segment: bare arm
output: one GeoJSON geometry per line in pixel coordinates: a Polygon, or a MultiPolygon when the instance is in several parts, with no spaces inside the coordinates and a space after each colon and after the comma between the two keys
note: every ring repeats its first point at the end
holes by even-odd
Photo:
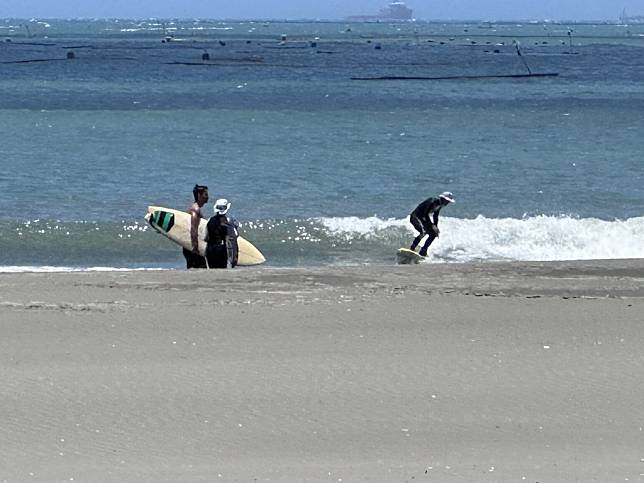
{"type": "Polygon", "coordinates": [[[198,253],[198,229],[201,218],[199,214],[196,210],[191,210],[191,229],[190,233],[191,237],[192,249],[193,252],[198,253]]]}

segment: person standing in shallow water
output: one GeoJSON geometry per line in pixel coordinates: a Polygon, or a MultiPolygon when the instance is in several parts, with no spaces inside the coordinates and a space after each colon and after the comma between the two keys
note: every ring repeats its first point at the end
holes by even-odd
{"type": "Polygon", "coordinates": [[[209,219],[207,226],[206,243],[207,241],[206,254],[207,266],[212,269],[217,268],[232,268],[236,266],[238,257],[237,240],[237,231],[238,223],[232,218],[226,215],[230,209],[231,203],[226,199],[223,198],[216,201],[214,207],[214,216],[209,219]]]}
{"type": "Polygon", "coordinates": [[[207,268],[206,261],[204,257],[199,254],[198,245],[198,229],[200,221],[204,218],[202,211],[203,206],[207,203],[209,198],[207,186],[195,184],[193,191],[194,202],[187,211],[191,216],[191,226],[190,230],[192,250],[183,249],[183,254],[186,260],[186,265],[187,269],[196,268],[207,268]]]}
{"type": "Polygon", "coordinates": [[[427,250],[435,238],[439,237],[440,231],[438,227],[439,214],[441,209],[449,204],[455,202],[452,192],[443,192],[436,198],[432,197],[425,200],[416,207],[410,215],[410,221],[414,227],[419,233],[412,243],[410,249],[414,251],[426,234],[427,240],[419,252],[420,256],[427,256],[427,250]]]}

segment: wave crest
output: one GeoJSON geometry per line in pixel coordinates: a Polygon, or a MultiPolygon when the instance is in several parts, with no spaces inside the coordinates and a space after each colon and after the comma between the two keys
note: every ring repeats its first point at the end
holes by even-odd
{"type": "MultiPolygon", "coordinates": [[[[568,216],[553,216],[542,215],[533,217],[497,219],[481,216],[471,219],[440,217],[441,237],[433,243],[430,253],[431,258],[438,261],[459,262],[494,260],[544,261],[598,259],[644,258],[644,217],[609,221],[592,218],[581,219],[568,216]]],[[[398,238],[404,247],[416,233],[407,219],[390,219],[345,217],[320,219],[320,223],[326,228],[331,236],[345,240],[357,239],[386,242],[398,238]]]]}

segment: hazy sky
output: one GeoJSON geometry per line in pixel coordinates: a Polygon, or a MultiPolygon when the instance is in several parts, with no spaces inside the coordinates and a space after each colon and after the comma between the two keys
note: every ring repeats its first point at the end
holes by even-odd
{"type": "MultiPolygon", "coordinates": [[[[42,18],[115,17],[148,18],[152,17],[209,18],[279,18],[298,19],[302,18],[339,19],[349,15],[370,14],[376,13],[389,0],[0,0],[0,17],[42,18]]],[[[552,19],[581,20],[617,19],[624,7],[630,15],[644,15],[644,0],[406,0],[407,5],[414,10],[414,17],[421,19],[479,19],[490,20],[513,19],[552,19]]]]}

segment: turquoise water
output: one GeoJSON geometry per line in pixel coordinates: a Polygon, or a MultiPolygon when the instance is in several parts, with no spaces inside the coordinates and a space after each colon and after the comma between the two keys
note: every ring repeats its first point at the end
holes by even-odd
{"type": "Polygon", "coordinates": [[[409,243],[414,233],[405,218],[420,200],[445,190],[453,191],[458,201],[444,211],[441,237],[432,247],[434,260],[453,262],[507,259],[531,260],[644,257],[643,162],[644,144],[644,26],[527,24],[478,25],[418,23],[396,24],[226,22],[40,21],[0,20],[0,146],[0,266],[7,270],[37,270],[46,267],[176,268],[184,263],[177,248],[147,227],[142,217],[149,203],[180,208],[189,206],[193,183],[208,183],[212,198],[228,196],[245,235],[265,253],[269,264],[281,266],[370,263],[391,264],[394,250],[409,243]],[[557,72],[557,77],[525,79],[489,78],[431,81],[358,81],[351,77],[406,76],[471,76],[521,74],[531,72],[557,72]],[[516,56],[515,39],[520,42],[523,57],[516,56]]]}

